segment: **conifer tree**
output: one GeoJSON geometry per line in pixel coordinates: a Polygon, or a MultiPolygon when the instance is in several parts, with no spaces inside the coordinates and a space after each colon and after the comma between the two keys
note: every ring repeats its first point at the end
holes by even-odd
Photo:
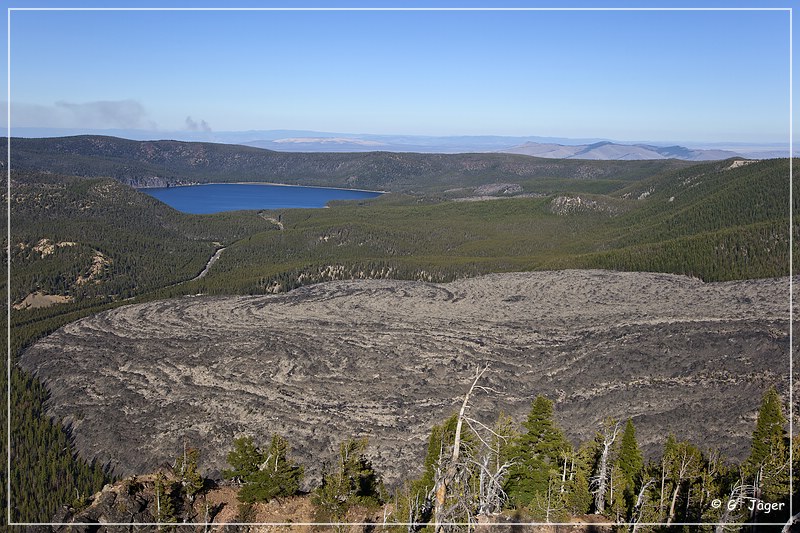
{"type": "Polygon", "coordinates": [[[700,492],[698,506],[700,520],[708,522],[720,522],[723,514],[728,509],[715,508],[709,503],[716,499],[727,503],[734,499],[731,495],[738,482],[742,481],[736,470],[738,466],[727,464],[719,450],[711,449],[705,455],[705,459],[698,486],[700,492]]]}
{"type": "Polygon", "coordinates": [[[611,517],[613,521],[619,522],[624,521],[628,512],[627,503],[625,497],[626,479],[618,463],[615,462],[611,469],[609,481],[609,492],[606,504],[606,514],[611,517]]]}
{"type": "Polygon", "coordinates": [[[591,452],[583,445],[576,453],[571,454],[575,461],[574,466],[571,466],[570,478],[567,485],[567,492],[566,501],[568,510],[573,515],[585,514],[589,512],[593,501],[593,497],[589,488],[589,480],[591,469],[589,456],[591,452]]]}
{"type": "Polygon", "coordinates": [[[635,427],[631,419],[627,420],[620,443],[618,462],[621,470],[628,481],[635,483],[641,475],[642,470],[644,466],[643,456],[636,439],[635,431],[635,427]]]}
{"type": "Polygon", "coordinates": [[[260,451],[254,445],[252,437],[248,436],[244,436],[234,439],[234,449],[228,453],[227,460],[232,469],[222,471],[223,476],[227,479],[232,479],[236,481],[243,481],[245,477],[258,470],[258,466],[264,461],[260,451]]]}
{"type": "MultiPolygon", "coordinates": [[[[434,487],[436,468],[442,454],[448,454],[452,449],[454,442],[458,415],[454,414],[440,425],[433,425],[428,442],[427,451],[423,465],[423,475],[412,483],[412,494],[424,499],[434,487]]],[[[471,456],[477,447],[478,440],[469,428],[465,427],[462,431],[460,444],[464,453],[471,456]]],[[[503,444],[501,454],[507,454],[507,450],[503,444]]]]}
{"type": "Polygon", "coordinates": [[[337,466],[333,469],[328,469],[323,473],[322,484],[315,492],[312,501],[322,512],[322,516],[330,519],[339,520],[343,519],[350,506],[357,504],[372,506],[379,505],[383,502],[384,487],[380,476],[374,469],[371,462],[365,455],[368,442],[366,438],[357,439],[349,438],[340,445],[337,461],[337,466]]]}
{"type": "Polygon", "coordinates": [[[759,411],[751,447],[751,453],[745,464],[745,470],[752,478],[757,498],[766,499],[773,501],[784,501],[788,494],[789,476],[788,451],[789,443],[786,430],[786,419],[783,413],[782,402],[774,386],[766,391],[759,411]]]}
{"type": "MultiPolygon", "coordinates": [[[[154,483],[155,495],[155,521],[158,523],[172,523],[176,522],[176,516],[175,507],[173,499],[173,488],[172,483],[168,482],[165,475],[161,472],[157,472],[154,483]]],[[[160,525],[157,530],[162,530],[160,525]]]]}
{"type": "Polygon", "coordinates": [[[177,459],[174,470],[177,475],[178,475],[182,491],[192,503],[196,494],[203,489],[204,484],[204,480],[198,469],[199,455],[199,450],[195,448],[187,448],[185,442],[183,452],[177,459]]]}
{"type": "Polygon", "coordinates": [[[423,473],[421,477],[412,484],[412,492],[420,496],[424,499],[428,493],[433,489],[436,465],[442,452],[452,445],[458,415],[454,414],[440,425],[434,425],[429,436],[427,450],[423,465],[423,473]]]}
{"type": "Polygon", "coordinates": [[[634,423],[629,418],[624,429],[620,443],[618,454],[617,464],[623,477],[623,496],[626,506],[626,512],[628,517],[636,503],[638,488],[641,481],[641,477],[644,466],[643,456],[636,439],[634,423]]]}
{"type": "Polygon", "coordinates": [[[509,475],[506,491],[516,506],[526,506],[532,501],[535,495],[547,495],[552,470],[558,473],[560,460],[564,452],[571,450],[571,445],[553,419],[553,402],[540,395],[534,400],[528,418],[522,425],[527,431],[518,437],[514,449],[515,464],[509,475]]]}
{"type": "Polygon", "coordinates": [[[668,525],[675,521],[679,515],[680,509],[687,509],[683,506],[678,506],[679,497],[684,498],[692,489],[693,483],[701,478],[701,474],[703,470],[703,458],[699,449],[690,443],[685,441],[678,442],[671,434],[666,442],[662,459],[662,481],[667,481],[668,492],[661,494],[661,504],[663,508],[668,509],[665,520],[668,525]]]}
{"type": "MultiPolygon", "coordinates": [[[[433,498],[433,490],[436,483],[437,471],[441,465],[442,458],[452,453],[459,414],[455,413],[441,424],[433,425],[428,441],[422,474],[417,478],[409,481],[402,489],[399,494],[398,516],[407,522],[426,523],[432,518],[434,505],[433,498]]],[[[463,426],[460,444],[463,454],[469,457],[473,456],[478,447],[478,440],[469,427],[463,426]]],[[[504,442],[496,442],[501,457],[496,459],[505,460],[508,453],[508,445],[504,442]]],[[[508,419],[501,416],[498,420],[498,424],[509,424],[508,419]]],[[[497,430],[497,434],[503,434],[501,430],[497,430]]]]}
{"type": "Polygon", "coordinates": [[[528,508],[534,520],[547,523],[568,521],[569,513],[567,508],[568,504],[566,494],[560,490],[561,482],[559,474],[555,471],[551,469],[546,491],[542,493],[538,492],[534,494],[528,508]]]}
{"type": "Polygon", "coordinates": [[[239,493],[239,500],[248,503],[259,501],[269,501],[277,497],[294,495],[298,492],[303,473],[303,468],[287,457],[289,449],[288,442],[281,435],[274,434],[269,449],[262,454],[263,462],[259,465],[257,470],[251,473],[245,478],[246,484],[239,493]]]}
{"type": "MultiPolygon", "coordinates": [[[[491,440],[491,447],[497,467],[505,463],[510,462],[513,448],[513,442],[518,436],[516,425],[512,417],[501,410],[492,429],[493,433],[491,440]]],[[[466,439],[470,440],[471,435],[466,439]]]]}
{"type": "Polygon", "coordinates": [[[239,500],[246,503],[251,503],[259,501],[269,501],[274,498],[296,494],[299,489],[303,474],[303,467],[288,458],[289,446],[287,440],[276,433],[271,440],[270,447],[264,452],[255,446],[251,437],[241,437],[234,440],[234,448],[228,455],[227,460],[233,469],[223,471],[223,476],[229,479],[235,479],[245,483],[238,495],[239,500]]]}
{"type": "Polygon", "coordinates": [[[765,393],[759,410],[751,447],[751,452],[747,462],[751,469],[755,469],[767,459],[771,452],[776,441],[784,439],[786,435],[785,427],[786,419],[783,413],[780,397],[773,385],[765,393]]]}

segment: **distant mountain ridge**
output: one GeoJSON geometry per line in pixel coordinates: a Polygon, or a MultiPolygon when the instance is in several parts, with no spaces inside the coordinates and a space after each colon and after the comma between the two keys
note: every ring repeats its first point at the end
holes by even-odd
{"type": "Polygon", "coordinates": [[[21,171],[50,172],[58,174],[91,177],[112,177],[133,187],[159,187],[201,183],[251,181],[392,191],[446,190],[459,187],[483,185],[489,183],[520,183],[526,180],[559,179],[595,180],[600,179],[625,180],[684,167],[690,163],[676,160],[644,161],[596,161],[566,160],[556,161],[506,153],[476,153],[452,154],[375,151],[338,153],[274,151],[247,146],[211,143],[168,141],[138,141],[102,136],[76,136],[72,137],[35,139],[12,138],[11,157],[13,168],[21,171]]]}
{"type": "Polygon", "coordinates": [[[743,154],[725,150],[692,149],[681,146],[662,147],[653,145],[641,144],[623,144],[607,141],[603,141],[592,144],[576,145],[567,145],[548,143],[527,142],[498,152],[509,153],[546,158],[566,159],[609,160],[639,160],[678,159],[690,161],[704,161],[721,160],[736,157],[747,157],[743,154]]]}
{"type": "Polygon", "coordinates": [[[781,142],[765,143],[691,143],[679,140],[659,142],[647,140],[623,141],[604,138],[575,138],[544,136],[462,135],[425,135],[375,134],[297,130],[205,131],[157,131],[122,129],[101,130],[14,127],[12,137],[32,138],[78,136],[110,136],[139,141],[168,140],[242,145],[284,152],[365,152],[378,151],[402,153],[412,152],[434,154],[479,153],[514,153],[549,158],[564,158],[597,160],[628,159],[656,159],[673,158],[692,161],[719,160],[738,156],[753,159],[783,158],[788,156],[788,143],[781,142]],[[581,155],[575,155],[582,150],[586,151],[581,155]]]}

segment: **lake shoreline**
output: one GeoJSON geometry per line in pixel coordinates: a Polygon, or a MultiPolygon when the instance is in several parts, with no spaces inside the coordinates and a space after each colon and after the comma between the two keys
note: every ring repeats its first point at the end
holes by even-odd
{"type": "Polygon", "coordinates": [[[179,186],[141,189],[141,192],[153,197],[182,212],[190,214],[211,214],[230,211],[257,210],[306,209],[326,208],[331,201],[359,200],[376,198],[387,193],[360,189],[349,189],[329,187],[276,184],[264,182],[232,182],[230,183],[184,184],[179,186]]]}
{"type": "Polygon", "coordinates": [[[348,188],[328,186],[323,186],[303,185],[268,182],[208,182],[206,183],[190,183],[171,185],[164,187],[154,187],[150,186],[140,187],[135,187],[136,190],[169,189],[183,187],[192,187],[208,185],[262,185],[286,187],[293,187],[336,190],[384,194],[388,194],[389,191],[382,191],[366,189],[348,188]]]}
{"type": "MultiPolygon", "coordinates": [[[[387,194],[389,191],[380,191],[364,189],[349,188],[325,186],[299,185],[265,182],[231,182],[233,183],[243,185],[266,185],[288,187],[300,187],[304,188],[327,189],[370,193],[387,194]]],[[[225,184],[223,183],[214,183],[217,184],[225,184]]]]}

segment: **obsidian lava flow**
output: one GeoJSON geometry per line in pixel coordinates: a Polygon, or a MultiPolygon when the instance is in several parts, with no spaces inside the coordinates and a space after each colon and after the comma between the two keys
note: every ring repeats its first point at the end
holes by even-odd
{"type": "Polygon", "coordinates": [[[286,294],[248,297],[186,297],[117,308],[67,325],[28,349],[20,363],[43,379],[52,392],[48,413],[70,424],[82,455],[110,462],[118,474],[143,473],[175,458],[184,441],[201,449],[203,467],[213,475],[226,466],[225,458],[235,436],[249,434],[265,444],[273,431],[285,435],[313,479],[336,447],[347,436],[369,436],[372,460],[390,483],[418,472],[430,429],[455,411],[477,366],[491,364],[484,383],[497,391],[475,396],[470,415],[490,425],[501,409],[522,421],[537,393],[554,399],[557,420],[574,442],[592,438],[606,417],[634,420],[644,450],[654,453],[669,433],[740,459],[747,455],[756,412],[764,389],[773,384],[786,393],[788,381],[788,278],[711,284],[672,274],[573,271],[497,274],[443,284],[383,280],[331,282],[302,288],[286,294]]]}

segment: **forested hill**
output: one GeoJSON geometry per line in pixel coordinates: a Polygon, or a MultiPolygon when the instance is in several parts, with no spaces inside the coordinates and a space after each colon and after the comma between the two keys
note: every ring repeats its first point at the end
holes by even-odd
{"type": "Polygon", "coordinates": [[[193,278],[201,271],[215,249],[252,234],[273,230],[274,224],[252,213],[224,213],[212,216],[182,214],[149,196],[108,178],[83,178],[41,173],[14,172],[12,176],[13,203],[12,208],[12,301],[17,302],[33,291],[41,291],[46,294],[68,295],[73,299],[113,296],[122,298],[193,278]]]}
{"type": "Polygon", "coordinates": [[[461,154],[431,154],[376,152],[358,153],[288,153],[235,145],[170,141],[136,141],[104,136],[75,136],[71,137],[33,139],[13,138],[11,150],[12,169],[26,171],[46,171],[60,174],[93,177],[111,177],[134,187],[172,185],[194,183],[256,181],[396,191],[441,191],[453,187],[471,186],[509,180],[516,183],[532,179],[561,179],[629,181],[684,167],[690,163],[674,160],[646,161],[594,161],[541,159],[523,155],[491,153],[461,154]]]}
{"type": "MultiPolygon", "coordinates": [[[[579,268],[667,272],[692,275],[710,281],[784,276],[788,274],[788,160],[771,160],[733,167],[730,161],[697,165],[635,181],[544,179],[520,185],[517,198],[468,202],[446,201],[451,194],[408,195],[392,194],[363,204],[337,203],[325,210],[283,210],[271,213],[243,212],[202,215],[181,214],[144,194],[111,179],[70,177],[44,172],[12,172],[12,227],[13,303],[22,305],[22,300],[37,293],[80,300],[100,296],[124,298],[191,279],[199,273],[216,247],[229,247],[204,280],[182,286],[180,292],[258,293],[321,281],[359,277],[385,277],[442,281],[494,272],[579,268]],[[609,195],[584,192],[598,185],[616,188],[609,195]],[[280,216],[284,222],[279,226],[269,220],[280,216]]],[[[461,187],[459,195],[476,194],[486,186],[461,187]]]]}

